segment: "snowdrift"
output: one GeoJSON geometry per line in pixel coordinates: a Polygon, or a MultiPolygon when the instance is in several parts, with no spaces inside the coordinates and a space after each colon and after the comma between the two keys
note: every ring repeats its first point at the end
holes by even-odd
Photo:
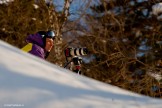
{"type": "Polygon", "coordinates": [[[124,90],[117,87],[106,84],[83,76],[78,75],[70,71],[57,66],[46,61],[24,52],[0,40],[0,108],[59,108],[162,108],[162,100],[155,99],[148,97],[140,95],[124,90]]]}

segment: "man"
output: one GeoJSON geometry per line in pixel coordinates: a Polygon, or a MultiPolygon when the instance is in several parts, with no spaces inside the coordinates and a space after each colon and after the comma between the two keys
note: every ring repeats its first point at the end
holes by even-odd
{"type": "Polygon", "coordinates": [[[26,41],[28,44],[22,48],[23,51],[28,52],[38,57],[45,59],[47,58],[50,52],[53,47],[53,43],[55,38],[55,33],[53,31],[49,30],[50,31],[45,32],[47,31],[40,31],[35,34],[32,34],[27,37],[26,41]]]}

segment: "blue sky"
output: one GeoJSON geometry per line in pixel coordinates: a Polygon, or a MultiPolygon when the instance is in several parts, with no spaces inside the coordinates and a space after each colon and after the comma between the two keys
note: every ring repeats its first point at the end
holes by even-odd
{"type": "MultiPolygon", "coordinates": [[[[89,1],[91,1],[91,5],[98,3],[99,0],[73,0],[73,1],[70,7],[70,11],[71,15],[70,18],[75,19],[79,17],[79,15],[83,14],[78,10],[80,10],[85,11],[86,6],[89,1]]],[[[63,9],[64,3],[65,0],[53,0],[53,1],[55,5],[57,10],[60,11],[63,9]]],[[[90,10],[86,10],[86,11],[90,12],[90,10]]]]}

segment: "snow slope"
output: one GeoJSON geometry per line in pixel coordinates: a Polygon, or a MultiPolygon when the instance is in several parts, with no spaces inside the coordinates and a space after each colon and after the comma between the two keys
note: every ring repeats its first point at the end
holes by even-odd
{"type": "Polygon", "coordinates": [[[132,93],[114,86],[109,85],[89,78],[82,76],[80,76],[74,73],[45,61],[38,58],[22,51],[0,40],[0,108],[162,108],[162,100],[159,100],[132,93]]]}

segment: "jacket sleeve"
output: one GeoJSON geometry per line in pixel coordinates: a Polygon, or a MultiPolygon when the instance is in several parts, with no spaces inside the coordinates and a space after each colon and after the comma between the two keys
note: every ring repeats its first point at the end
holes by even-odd
{"type": "Polygon", "coordinates": [[[32,50],[32,48],[33,44],[31,43],[29,43],[20,50],[22,50],[26,52],[28,52],[32,50]]]}
{"type": "Polygon", "coordinates": [[[29,43],[20,50],[22,50],[36,56],[41,58],[45,59],[45,54],[44,49],[37,45],[35,44],[29,43]]]}

